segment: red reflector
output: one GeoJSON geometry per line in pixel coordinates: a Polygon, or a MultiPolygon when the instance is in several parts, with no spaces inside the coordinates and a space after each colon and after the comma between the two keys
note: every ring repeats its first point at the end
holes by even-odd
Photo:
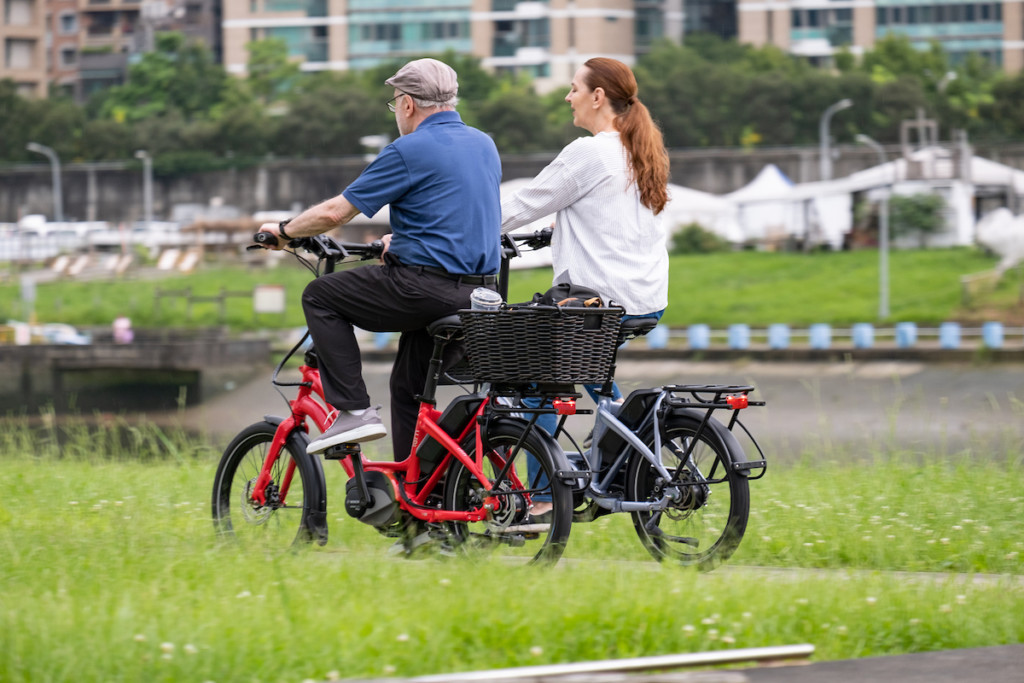
{"type": "Polygon", "coordinates": [[[735,410],[739,410],[748,407],[748,397],[744,394],[739,395],[729,395],[725,397],[728,405],[735,410]]]}
{"type": "Polygon", "coordinates": [[[552,406],[559,415],[574,415],[576,412],[575,399],[554,399],[552,402],[552,406]]]}

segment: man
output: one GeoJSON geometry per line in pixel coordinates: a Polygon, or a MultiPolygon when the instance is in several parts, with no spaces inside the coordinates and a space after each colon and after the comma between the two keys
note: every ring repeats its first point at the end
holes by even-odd
{"type": "Polygon", "coordinates": [[[277,236],[279,249],[290,239],[319,234],[345,224],[360,213],[371,217],[385,205],[390,205],[391,234],[386,236],[383,264],[340,271],[311,281],[301,298],[307,323],[318,355],[325,397],[340,412],[331,426],[307,447],[312,455],[337,445],[381,438],[387,433],[368,395],[361,373],[361,358],[353,326],[375,332],[402,332],[390,380],[394,459],[404,460],[410,453],[418,410],[415,396],[423,390],[433,342],[424,329],[430,322],[470,306],[469,296],[478,285],[494,289],[499,266],[501,165],[496,147],[487,135],[464,124],[456,110],[458,86],[455,70],[435,59],[421,59],[410,62],[384,82],[395,89],[387,107],[395,113],[400,137],[386,148],[341,195],[325,201],[280,224],[265,224],[259,229],[277,236]]]}

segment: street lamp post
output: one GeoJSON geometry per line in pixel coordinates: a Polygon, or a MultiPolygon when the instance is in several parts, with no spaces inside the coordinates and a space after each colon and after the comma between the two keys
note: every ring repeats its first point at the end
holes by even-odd
{"type": "MultiPolygon", "coordinates": [[[[883,191],[880,208],[879,229],[879,297],[878,316],[881,321],[889,316],[889,268],[888,263],[889,241],[889,195],[891,191],[891,181],[883,191]]],[[[886,155],[881,145],[867,135],[858,134],[855,139],[860,143],[872,148],[878,155],[881,165],[887,163],[886,155]]]]}
{"type": "Polygon", "coordinates": [[[52,148],[33,142],[29,142],[26,146],[27,150],[41,154],[47,157],[51,166],[54,212],[54,221],[61,222],[64,220],[63,215],[60,162],[55,152],[52,148]]]}
{"type": "Polygon", "coordinates": [[[853,102],[849,98],[845,98],[828,107],[822,115],[819,124],[820,156],[820,180],[830,180],[832,176],[832,162],[830,154],[830,139],[829,126],[832,116],[839,111],[853,106],[853,102]]]}
{"type": "Polygon", "coordinates": [[[153,216],[153,199],[152,176],[152,158],[146,150],[136,150],[135,157],[143,161],[143,182],[144,217],[147,231],[151,228],[153,216]]]}

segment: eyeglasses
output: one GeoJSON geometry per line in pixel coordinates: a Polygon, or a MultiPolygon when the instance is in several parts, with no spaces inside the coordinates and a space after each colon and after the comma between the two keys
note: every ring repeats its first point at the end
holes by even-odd
{"type": "Polygon", "coordinates": [[[396,112],[396,102],[398,98],[407,94],[405,93],[398,93],[400,94],[395,96],[395,97],[388,101],[387,106],[390,112],[396,112]]]}

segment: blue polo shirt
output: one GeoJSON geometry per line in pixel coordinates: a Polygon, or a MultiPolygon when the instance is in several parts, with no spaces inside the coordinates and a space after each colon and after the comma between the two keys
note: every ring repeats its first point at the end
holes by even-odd
{"type": "Polygon", "coordinates": [[[343,193],[344,197],[363,214],[372,217],[385,205],[390,205],[391,244],[388,250],[404,264],[439,267],[456,274],[495,274],[499,268],[500,227],[501,221],[500,196],[501,167],[499,155],[493,142],[486,134],[463,123],[457,111],[442,111],[428,117],[410,134],[402,136],[383,149],[381,153],[343,193]]]}

